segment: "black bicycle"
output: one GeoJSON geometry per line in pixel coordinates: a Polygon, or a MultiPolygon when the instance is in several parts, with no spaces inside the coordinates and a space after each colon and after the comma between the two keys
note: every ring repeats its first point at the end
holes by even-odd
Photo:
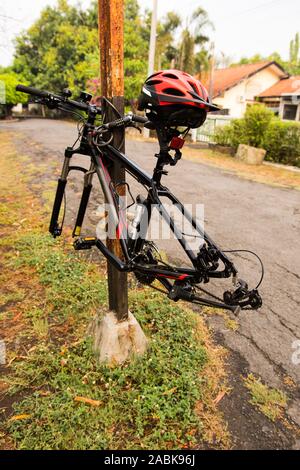
{"type": "MultiPolygon", "coordinates": [[[[249,289],[246,282],[238,278],[238,271],[225,252],[220,249],[203,229],[195,217],[190,214],[179,200],[162,183],[162,176],[168,174],[165,170],[166,165],[175,166],[182,156],[181,150],[188,130],[167,126],[143,116],[131,114],[121,117],[111,103],[104,98],[103,103],[106,109],[109,105],[116,114],[117,119],[110,122],[101,121],[103,106],[98,107],[90,103],[92,95],[82,92],[78,101],[70,99],[72,93],[66,89],[59,95],[18,84],[17,90],[33,96],[35,101],[52,109],[59,109],[76,114],[79,110],[86,114],[79,136],[78,146],[66,147],[62,171],[58,183],[49,230],[54,237],[61,236],[62,224],[58,223],[69,173],[72,170],[84,171],[84,185],[73,235],[75,239],[74,246],[76,250],[86,250],[95,246],[119,271],[133,272],[140,282],[156,288],[155,281],[159,281],[164,289],[159,289],[174,301],[183,300],[203,305],[230,310],[236,314],[242,309],[256,310],[262,306],[262,299],[258,292],[264,273],[263,265],[260,259],[255,253],[248,251],[258,257],[261,265],[261,277],[255,289],[249,289]],[[114,128],[136,127],[139,123],[156,130],[160,151],[154,156],[158,159],[151,177],[112,144],[114,128]],[[116,256],[99,237],[80,237],[82,227],[92,187],[92,181],[95,174],[98,178],[105,198],[110,208],[109,216],[122,249],[122,257],[116,256]],[[192,267],[177,267],[165,261],[154,243],[146,238],[154,206],[168,225],[189,259],[192,267]],[[129,225],[126,218],[126,208],[117,187],[128,183],[123,182],[113,183],[110,176],[110,168],[113,162],[117,162],[147,191],[147,197],[137,196],[135,217],[129,225]],[[233,289],[225,291],[222,299],[202,288],[211,279],[223,279],[233,278],[233,289]],[[193,235],[185,233],[176,223],[161,201],[163,197],[168,199],[181,213],[193,230],[193,235]],[[74,154],[87,155],[90,159],[90,170],[69,164],[74,154]],[[192,250],[187,239],[191,236],[201,239],[197,250],[192,250]]],[[[246,250],[230,250],[233,252],[246,250]]]]}

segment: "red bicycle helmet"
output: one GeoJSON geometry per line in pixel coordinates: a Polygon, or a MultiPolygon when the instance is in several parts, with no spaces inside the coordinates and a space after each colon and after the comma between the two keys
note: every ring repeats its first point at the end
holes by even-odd
{"type": "Polygon", "coordinates": [[[139,110],[150,110],[152,116],[166,124],[180,126],[184,126],[194,128],[199,127],[206,121],[207,112],[220,110],[210,102],[207,90],[199,81],[187,73],[176,70],[164,70],[156,73],[147,78],[142,88],[138,103],[139,110]]]}

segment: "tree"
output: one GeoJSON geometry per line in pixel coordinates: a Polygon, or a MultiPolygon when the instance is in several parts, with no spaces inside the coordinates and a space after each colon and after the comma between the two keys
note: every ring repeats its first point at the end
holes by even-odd
{"type": "Polygon", "coordinates": [[[250,57],[242,57],[239,62],[233,64],[230,66],[249,64],[266,61],[274,61],[278,63],[286,72],[292,75],[300,75],[300,40],[299,33],[295,34],[295,38],[290,41],[290,49],[289,60],[285,61],[278,52],[274,52],[268,56],[265,57],[260,54],[256,54],[250,57]]]}
{"type": "Polygon", "coordinates": [[[68,86],[77,92],[85,88],[85,83],[88,76],[97,76],[99,72],[98,36],[96,27],[91,27],[91,16],[77,7],[69,6],[66,0],[59,0],[57,7],[47,7],[43,10],[39,19],[25,32],[16,39],[16,50],[13,68],[18,73],[23,73],[29,82],[38,87],[47,88],[58,92],[68,86]]]}
{"type": "Polygon", "coordinates": [[[140,8],[137,0],[126,0],[125,7],[124,40],[124,68],[125,80],[124,84],[125,88],[125,96],[127,100],[131,102],[136,99],[140,92],[141,86],[146,76],[148,64],[148,45],[149,43],[144,40],[146,26],[140,14],[140,8]]]}
{"type": "Polygon", "coordinates": [[[290,74],[298,75],[300,72],[300,44],[299,33],[295,34],[295,38],[291,40],[290,45],[289,69],[290,74]]]}
{"type": "Polygon", "coordinates": [[[16,74],[12,72],[8,72],[0,74],[0,105],[4,111],[5,118],[11,118],[12,113],[12,109],[16,104],[21,103],[26,103],[28,98],[25,94],[16,91],[16,87],[20,82],[20,77],[16,74]]]}
{"type": "Polygon", "coordinates": [[[291,40],[290,45],[290,63],[293,65],[297,65],[299,61],[300,44],[299,41],[299,33],[296,33],[295,38],[291,40]]]}
{"type": "Polygon", "coordinates": [[[202,7],[198,7],[194,12],[191,17],[187,19],[186,26],[182,32],[181,41],[179,50],[178,67],[179,68],[191,74],[201,72],[201,69],[207,69],[209,60],[208,53],[204,47],[208,42],[209,38],[206,33],[207,29],[213,27],[206,11],[202,7]],[[195,51],[197,47],[200,48],[201,53],[196,60],[196,56],[195,51]],[[199,60],[199,59],[201,59],[201,64],[199,60]]]}
{"type": "MultiPolygon", "coordinates": [[[[87,87],[93,94],[100,95],[98,34],[98,2],[93,0],[89,8],[83,10],[79,5],[75,7],[69,4],[67,0],[59,0],[56,7],[46,7],[41,13],[37,21],[26,31],[16,38],[16,48],[13,69],[16,73],[22,73],[29,83],[37,87],[57,92],[61,92],[63,88],[69,87],[76,94],[87,87]]],[[[175,32],[181,26],[182,20],[175,12],[170,12],[158,23],[157,34],[157,51],[155,65],[157,69],[175,66],[192,73],[197,72],[207,67],[208,57],[204,47],[208,40],[205,31],[207,27],[211,26],[207,14],[202,8],[198,8],[192,15],[183,32],[179,47],[175,43],[175,32]]],[[[125,0],[124,46],[125,96],[128,102],[132,103],[139,95],[141,86],[147,74],[151,16],[149,11],[142,16],[138,0],[125,0]]]]}
{"type": "MultiPolygon", "coordinates": [[[[93,1],[89,8],[84,11],[79,7],[70,6],[66,0],[59,0],[57,7],[46,7],[42,12],[39,19],[25,32],[16,39],[16,50],[13,68],[18,73],[23,72],[29,83],[41,88],[48,89],[58,92],[68,86],[76,94],[87,86],[100,95],[98,32],[97,0],[93,1]]],[[[126,0],[125,19],[125,52],[125,95],[127,99],[131,100],[137,96],[147,72],[148,44],[143,40],[145,25],[141,16],[137,0],[126,0]]]]}
{"type": "Polygon", "coordinates": [[[157,32],[156,51],[156,58],[155,63],[157,71],[164,68],[170,68],[172,62],[176,57],[176,49],[173,45],[175,31],[177,30],[181,23],[181,19],[179,15],[174,12],[169,12],[162,21],[158,22],[157,32]]]}

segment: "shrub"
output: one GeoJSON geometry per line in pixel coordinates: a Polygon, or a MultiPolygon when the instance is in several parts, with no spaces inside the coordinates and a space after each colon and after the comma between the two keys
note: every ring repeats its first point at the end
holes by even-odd
{"type": "Polygon", "coordinates": [[[245,127],[245,121],[242,119],[237,119],[232,121],[229,125],[219,128],[219,133],[217,143],[221,145],[228,145],[236,149],[239,144],[248,144],[247,131],[245,127]]]}
{"type": "Polygon", "coordinates": [[[247,109],[244,118],[234,120],[228,125],[217,128],[214,137],[215,142],[220,145],[231,146],[236,150],[240,144],[244,144],[259,148],[263,148],[267,151],[266,160],[281,163],[293,165],[300,167],[300,125],[292,122],[284,122],[275,117],[274,114],[263,105],[259,104],[255,104],[247,109]]]}
{"type": "Polygon", "coordinates": [[[243,119],[244,125],[243,127],[245,132],[244,139],[246,144],[255,147],[259,148],[263,145],[265,132],[274,118],[274,113],[268,109],[264,105],[256,104],[248,108],[243,119]]]}
{"type": "Polygon", "coordinates": [[[18,75],[12,72],[0,74],[0,84],[2,88],[6,91],[0,102],[1,105],[0,108],[2,108],[1,113],[8,117],[11,117],[12,110],[13,106],[19,103],[25,103],[28,101],[28,97],[26,94],[16,91],[16,87],[18,83],[22,80],[18,75]]]}
{"type": "Polygon", "coordinates": [[[300,124],[289,122],[285,122],[278,120],[273,120],[267,130],[264,137],[263,148],[267,151],[266,160],[300,167],[300,124]]]}

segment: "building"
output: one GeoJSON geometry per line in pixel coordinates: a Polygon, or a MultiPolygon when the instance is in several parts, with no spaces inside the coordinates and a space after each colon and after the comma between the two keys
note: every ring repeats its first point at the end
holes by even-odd
{"type": "Polygon", "coordinates": [[[277,83],[264,91],[257,96],[257,99],[271,109],[284,120],[300,121],[300,76],[291,76],[281,80],[277,83]]]}
{"type": "Polygon", "coordinates": [[[258,63],[235,66],[223,69],[218,69],[214,71],[212,85],[209,75],[200,78],[208,90],[213,89],[212,94],[212,101],[222,109],[222,113],[237,118],[243,117],[247,107],[257,101],[256,97],[279,82],[279,81],[288,77],[288,75],[281,66],[274,61],[266,61],[258,63]]]}

